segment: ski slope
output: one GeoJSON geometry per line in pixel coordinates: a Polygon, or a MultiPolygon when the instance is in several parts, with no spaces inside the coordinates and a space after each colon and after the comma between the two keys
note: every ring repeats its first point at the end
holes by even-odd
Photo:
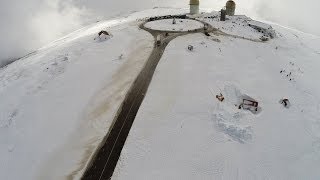
{"type": "Polygon", "coordinates": [[[200,17],[215,27],[234,36],[214,35],[207,37],[202,34],[189,35],[180,37],[172,41],[168,46],[158,66],[144,101],[141,106],[122,152],[112,179],[117,180],[133,179],[137,180],[146,179],[244,179],[318,179],[320,175],[319,169],[320,159],[320,84],[318,79],[320,63],[320,37],[306,34],[274,25],[277,37],[266,42],[256,42],[263,34],[249,27],[245,16],[231,18],[226,23],[219,22],[214,19],[200,17]],[[238,108],[242,96],[250,96],[259,102],[259,109],[257,113],[238,108]],[[284,97],[289,99],[292,107],[286,108],[280,104],[279,100],[284,97]],[[215,96],[221,93],[226,97],[223,102],[218,101],[215,96]],[[188,44],[194,46],[194,52],[187,51],[188,44]],[[279,72],[285,70],[284,74],[279,72]]]}

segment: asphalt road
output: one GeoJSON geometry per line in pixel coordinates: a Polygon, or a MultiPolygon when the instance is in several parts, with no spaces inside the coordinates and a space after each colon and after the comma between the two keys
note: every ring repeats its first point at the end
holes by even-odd
{"type": "MultiPolygon", "coordinates": [[[[162,40],[162,42],[160,46],[157,45],[155,40],[154,48],[152,52],[144,67],[134,82],[122,105],[118,115],[115,120],[114,124],[111,130],[104,140],[103,144],[95,155],[89,167],[82,178],[84,180],[105,180],[109,179],[112,175],[120,155],[125,142],[137,113],[146,93],[152,78],[157,65],[162,56],[165,49],[168,43],[178,35],[178,33],[169,36],[162,40]]],[[[156,38],[160,33],[164,38],[166,32],[159,32],[151,30],[147,30],[156,38]]],[[[143,24],[140,28],[144,29],[143,24]]]]}

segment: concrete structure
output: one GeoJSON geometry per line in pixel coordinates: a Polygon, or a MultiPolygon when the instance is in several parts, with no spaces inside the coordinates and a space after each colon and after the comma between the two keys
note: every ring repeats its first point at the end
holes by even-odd
{"type": "Polygon", "coordinates": [[[190,0],[190,14],[193,14],[191,15],[195,14],[199,14],[199,3],[200,5],[199,0],[190,0]]]}
{"type": "Polygon", "coordinates": [[[232,0],[228,0],[226,4],[226,14],[230,16],[231,16],[235,15],[235,11],[236,5],[234,1],[232,0]]]}
{"type": "Polygon", "coordinates": [[[226,10],[225,9],[221,9],[220,21],[225,21],[226,19],[226,10]]]}

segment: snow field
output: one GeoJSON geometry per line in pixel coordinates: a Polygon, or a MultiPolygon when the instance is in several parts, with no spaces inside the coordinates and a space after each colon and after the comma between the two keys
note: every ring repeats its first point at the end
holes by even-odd
{"type": "Polygon", "coordinates": [[[0,72],[0,107],[1,111],[0,130],[0,152],[1,160],[0,179],[24,179],[63,179],[80,176],[95,149],[105,135],[126,93],[148,57],[153,47],[153,37],[147,33],[138,29],[138,24],[134,22],[130,24],[120,24],[107,29],[113,33],[112,38],[101,41],[93,39],[97,34],[83,35],[79,32],[75,34],[76,38],[72,35],[47,47],[30,57],[14,63],[0,72]],[[122,53],[123,57],[119,59],[122,53]]]}
{"type": "MultiPolygon", "coordinates": [[[[320,42],[319,38],[300,33],[296,37],[292,31],[276,26],[279,37],[264,43],[260,43],[242,39],[222,36],[206,37],[201,34],[189,35],[177,38],[169,44],[159,64],[144,101],[138,113],[123,150],[113,178],[114,180],[129,179],[172,179],[317,179],[320,175],[318,169],[320,162],[319,144],[320,120],[318,115],[319,111],[319,83],[313,83],[318,72],[316,67],[320,66],[318,50],[320,46],[312,46],[320,42]],[[259,101],[261,111],[255,115],[251,111],[239,110],[235,105],[244,93],[259,101]],[[289,109],[282,106],[278,101],[284,97],[288,97],[292,105],[289,109]],[[295,77],[294,81],[285,75],[280,73],[281,69],[285,69],[295,77]],[[214,96],[223,93],[226,100],[220,103],[214,96]],[[193,45],[195,49],[192,53],[187,50],[187,45],[193,45]]],[[[260,37],[261,33],[244,30],[233,30],[234,35],[255,38],[260,37]]]]}
{"type": "MultiPolygon", "coordinates": [[[[199,34],[180,37],[170,43],[158,66],[145,99],[139,111],[119,160],[113,179],[316,179],[320,176],[318,168],[320,163],[320,84],[317,79],[320,65],[320,37],[306,34],[275,25],[277,37],[265,43],[251,42],[259,39],[263,34],[248,26],[250,19],[244,16],[235,16],[224,22],[220,22],[216,18],[203,18],[216,15],[214,11],[199,18],[233,36],[226,37],[222,35],[209,37],[199,34]],[[255,115],[249,111],[240,110],[235,106],[245,93],[260,102],[261,111],[255,115]],[[289,98],[292,106],[287,110],[278,101],[284,97],[289,98]],[[221,103],[214,96],[220,93],[224,95],[225,101],[221,103]],[[188,45],[194,45],[194,52],[187,51],[188,45]]],[[[97,146],[105,135],[128,89],[145,62],[153,47],[153,36],[139,29],[136,20],[158,15],[178,14],[187,13],[188,9],[176,9],[156,8],[135,13],[127,17],[99,22],[81,29],[45,46],[28,57],[11,64],[0,71],[0,179],[79,179],[97,146]],[[109,30],[113,36],[104,40],[92,40],[101,29],[109,30]]],[[[153,24],[158,28],[172,29],[169,21],[153,24]]],[[[192,22],[186,27],[177,20],[178,29],[187,30],[196,25],[192,22]]]]}
{"type": "Polygon", "coordinates": [[[211,12],[213,13],[208,13],[204,14],[198,18],[198,19],[208,23],[219,30],[220,30],[228,34],[236,36],[253,40],[258,40],[264,35],[266,35],[264,33],[260,32],[253,28],[248,25],[250,24],[254,24],[261,27],[262,29],[266,29],[267,33],[276,36],[274,31],[271,26],[260,22],[254,21],[250,18],[246,16],[242,15],[230,16],[227,17],[226,21],[220,21],[220,17],[219,12],[211,12]]]}
{"type": "Polygon", "coordinates": [[[151,29],[155,30],[168,31],[179,31],[179,32],[195,30],[196,29],[203,28],[203,24],[199,22],[194,20],[184,19],[175,19],[176,23],[177,24],[173,24],[173,19],[165,19],[161,20],[158,20],[149,22],[145,24],[145,27],[151,29]]]}
{"type": "Polygon", "coordinates": [[[139,30],[138,26],[145,18],[157,15],[177,14],[186,13],[186,9],[156,8],[134,13],[128,16],[106,21],[101,21],[82,28],[59,39],[30,54],[25,58],[15,62],[4,68],[0,69],[0,132],[0,179],[33,179],[80,179],[83,172],[93,153],[105,135],[126,93],[136,76],[140,71],[148,57],[153,47],[153,37],[146,32],[139,30]],[[106,30],[113,35],[101,40],[94,40],[100,30],[106,30]]]}

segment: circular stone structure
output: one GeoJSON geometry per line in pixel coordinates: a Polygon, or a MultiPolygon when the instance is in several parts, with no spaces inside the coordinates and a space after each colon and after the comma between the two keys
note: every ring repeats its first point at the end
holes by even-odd
{"type": "Polygon", "coordinates": [[[162,31],[175,32],[183,32],[195,30],[199,29],[204,27],[204,25],[200,22],[194,20],[186,19],[161,19],[163,20],[158,20],[149,22],[144,25],[145,27],[149,29],[162,31]]]}

